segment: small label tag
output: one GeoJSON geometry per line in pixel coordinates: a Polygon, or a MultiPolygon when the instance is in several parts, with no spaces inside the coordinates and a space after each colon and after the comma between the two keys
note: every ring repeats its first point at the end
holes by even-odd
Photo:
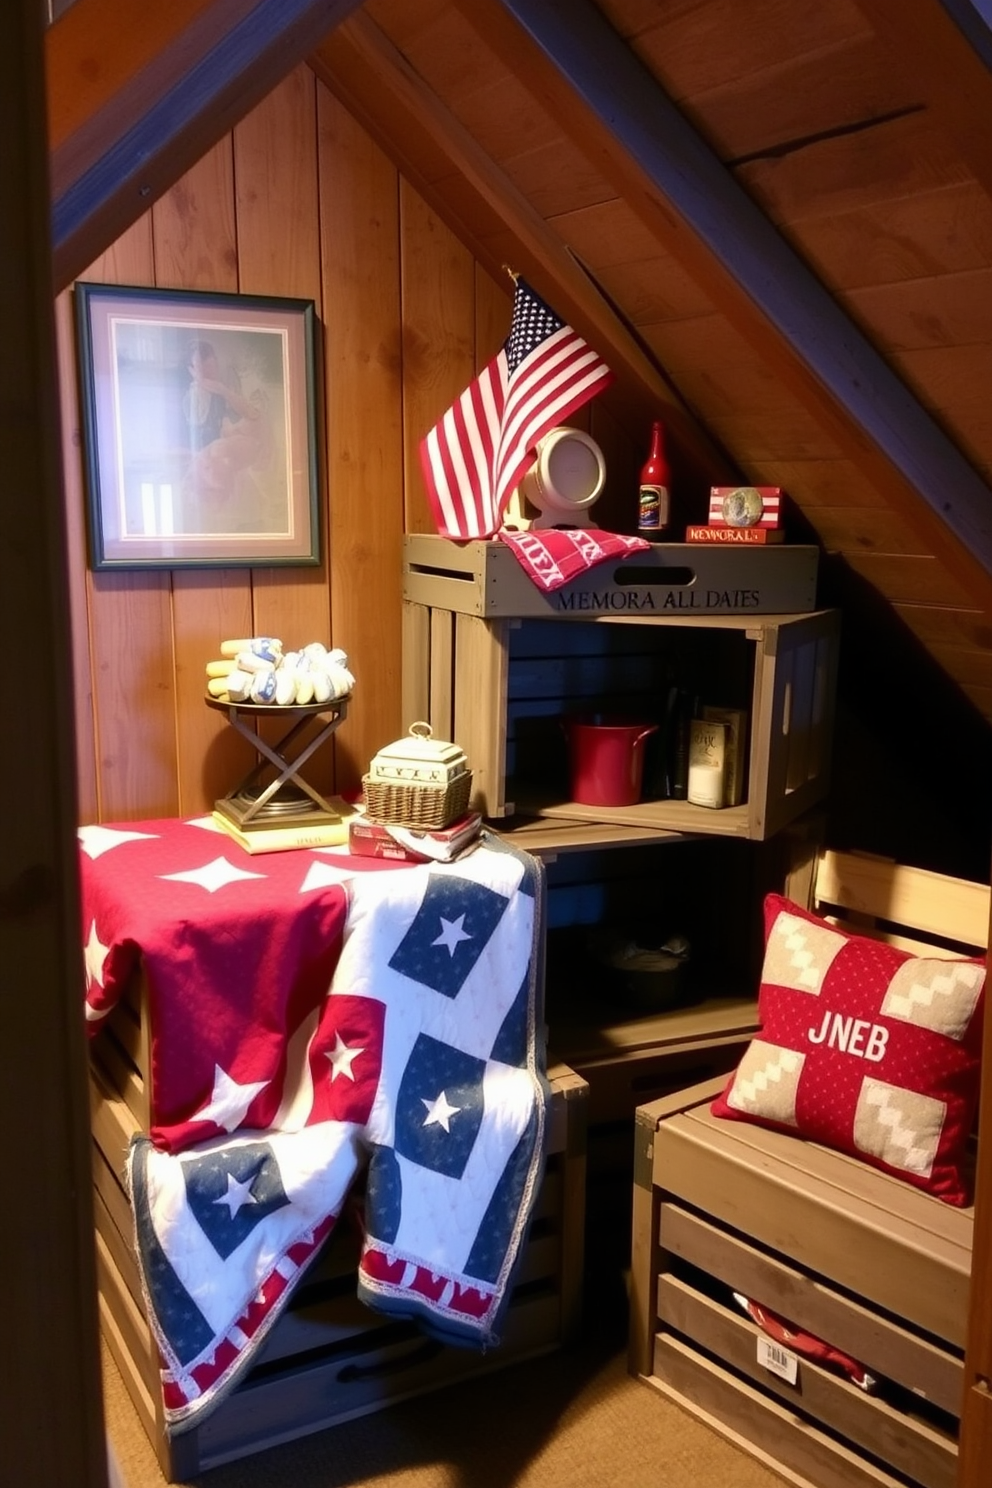
{"type": "Polygon", "coordinates": [[[798,1378],[798,1356],[794,1353],[760,1334],[757,1338],[757,1360],[758,1364],[784,1379],[794,1386],[798,1378]]]}

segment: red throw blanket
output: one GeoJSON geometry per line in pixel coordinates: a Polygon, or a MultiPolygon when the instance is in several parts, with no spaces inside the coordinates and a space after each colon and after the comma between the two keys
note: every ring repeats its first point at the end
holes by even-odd
{"type": "Polygon", "coordinates": [[[532,529],[523,533],[501,529],[496,535],[512,552],[534,584],[544,592],[552,592],[589,569],[612,558],[622,558],[651,547],[645,539],[591,529],[532,529]]]}
{"type": "Polygon", "coordinates": [[[157,1147],[171,1152],[242,1125],[267,1128],[276,1120],[290,1050],[289,1037],[323,1002],[338,959],[347,911],[346,882],[357,874],[404,871],[394,862],[350,857],[344,848],[249,855],[209,817],[192,820],[164,820],[85,827],[80,831],[83,926],[87,979],[86,1012],[92,1035],[121,996],[140,959],[146,976],[152,1037],[152,1137],[157,1147]],[[282,1072],[247,1100],[259,1067],[282,1072]],[[227,1100],[217,1100],[218,1069],[228,1083],[227,1100]]]}

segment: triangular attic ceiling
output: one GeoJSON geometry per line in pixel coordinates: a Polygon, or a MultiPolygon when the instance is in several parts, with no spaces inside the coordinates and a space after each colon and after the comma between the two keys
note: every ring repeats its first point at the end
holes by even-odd
{"type": "MultiPolygon", "coordinates": [[[[135,216],[242,113],[303,57],[366,126],[485,266],[519,268],[611,361],[634,439],[654,408],[667,418],[686,490],[721,478],[784,486],[808,530],[867,591],[885,602],[986,719],[992,720],[992,88],[992,38],[967,0],[914,0],[911,25],[902,0],[569,0],[369,0],[361,6],[327,0],[254,6],[243,0],[182,0],[160,18],[155,65],[111,51],[97,83],[52,114],[56,264],[63,284],[135,216]],[[131,108],[124,137],[112,135],[120,98],[131,108]],[[240,44],[224,55],[225,32],[240,44]]],[[[49,32],[49,81],[58,99],[121,22],[122,0],[79,0],[49,32]]]]}

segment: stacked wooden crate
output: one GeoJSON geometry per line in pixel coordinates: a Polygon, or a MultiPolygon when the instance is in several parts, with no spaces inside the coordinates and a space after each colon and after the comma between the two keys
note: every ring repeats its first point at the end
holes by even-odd
{"type": "MultiPolygon", "coordinates": [[[[954,1488],[974,1221],[973,1208],[958,1208],[846,1155],[748,1123],[715,1119],[709,1104],[723,1082],[712,1081],[642,1106],[636,1116],[630,1367],[633,1373],[799,1484],[827,1488],[954,1488]],[[786,1346],[770,1354],[762,1332],[733,1299],[739,1293],[855,1359],[879,1381],[876,1394],[786,1346]]],[[[812,903],[832,919],[923,954],[973,954],[985,949],[989,915],[988,887],[863,856],[830,852],[819,856],[812,903]]]]}
{"type": "Polygon", "coordinates": [[[499,1347],[483,1353],[435,1344],[411,1322],[397,1321],[369,1309],[356,1296],[359,1229],[345,1214],[291,1299],[246,1378],[197,1428],[170,1437],[164,1429],[157,1348],[146,1318],[124,1179],[125,1154],[133,1134],[148,1129],[150,1102],[147,996],[139,978],[94,1043],[91,1075],[94,1179],[100,1315],[104,1336],[167,1479],[174,1481],[387,1405],[558,1347],[575,1336],[580,1320],[585,1210],[586,1083],[561,1064],[549,1071],[552,1092],[545,1173],[515,1280],[499,1347]]]}
{"type": "Polygon", "coordinates": [[[709,907],[705,927],[694,913],[695,951],[689,970],[698,994],[683,1003],[634,1010],[611,1001],[606,978],[588,955],[563,982],[549,955],[549,1024],[552,1049],[589,1082],[591,1123],[629,1122],[637,1105],[678,1085],[730,1068],[756,1027],[757,966],[744,921],[757,924],[762,890],[782,886],[783,836],[814,817],[829,788],[839,629],[837,612],[816,609],[817,549],[794,545],[729,553],[685,544],[653,544],[649,552],[595,567],[550,594],[537,589],[502,542],[455,543],[430,534],[409,534],[404,541],[404,718],[430,720],[436,737],[457,740],[473,768],[473,804],[520,845],[549,863],[549,942],[557,929],[572,934],[576,946],[591,924],[606,924],[619,905],[628,918],[637,896],[654,895],[650,923],[662,925],[677,887],[690,887],[698,908],[709,907]],[[665,796],[658,778],[663,729],[647,741],[643,791],[637,803],[613,808],[571,801],[564,720],[577,714],[608,712],[650,721],[662,720],[671,685],[687,686],[705,703],[739,707],[748,717],[744,800],[721,810],[665,796]],[[727,948],[723,966],[700,971],[703,948],[727,948]]]}

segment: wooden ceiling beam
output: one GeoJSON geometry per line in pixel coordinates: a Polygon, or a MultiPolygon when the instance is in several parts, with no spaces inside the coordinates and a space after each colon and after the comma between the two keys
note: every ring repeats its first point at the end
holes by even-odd
{"type": "Polygon", "coordinates": [[[448,209],[442,180],[437,188],[417,171],[415,140],[425,137],[505,226],[508,234],[520,247],[520,259],[513,264],[594,347],[614,371],[627,396],[629,413],[642,425],[652,416],[662,417],[673,441],[691,466],[706,471],[708,480],[739,478],[732,461],[688,410],[678,393],[553,230],[481,148],[379,28],[364,15],[354,15],[316,48],[309,61],[316,74],[365,126],[441,217],[490,271],[498,275],[502,266],[448,209]]]}
{"type": "Polygon", "coordinates": [[[638,214],[664,247],[691,272],[717,307],[811,411],[861,472],[923,537],[929,548],[984,608],[992,602],[992,490],[747,195],[590,0],[455,0],[462,12],[638,214]]]}
{"type": "Polygon", "coordinates": [[[286,76],[330,30],[356,8],[360,0],[172,0],[166,5],[143,7],[139,24],[129,0],[76,0],[47,31],[45,42],[53,265],[56,292],[65,287],[286,76]]]}

